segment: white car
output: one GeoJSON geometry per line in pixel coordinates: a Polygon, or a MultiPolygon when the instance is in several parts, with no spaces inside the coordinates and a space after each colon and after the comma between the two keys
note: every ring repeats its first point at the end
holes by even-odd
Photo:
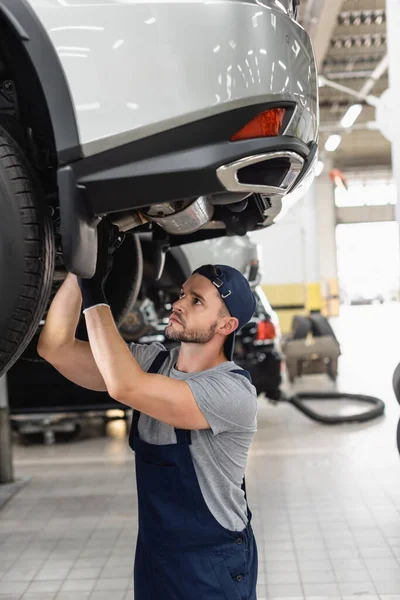
{"type": "Polygon", "coordinates": [[[14,363],[37,331],[50,299],[68,270],[86,278],[94,274],[97,246],[97,224],[102,217],[112,221],[129,234],[116,254],[106,293],[118,323],[140,290],[144,255],[137,233],[144,232],[152,236],[147,257],[160,275],[166,248],[216,237],[238,235],[271,225],[289,195],[301,195],[313,179],[317,155],[318,89],[314,56],[309,36],[295,20],[299,0],[222,0],[218,2],[111,0],[0,0],[0,376],[14,363]]]}

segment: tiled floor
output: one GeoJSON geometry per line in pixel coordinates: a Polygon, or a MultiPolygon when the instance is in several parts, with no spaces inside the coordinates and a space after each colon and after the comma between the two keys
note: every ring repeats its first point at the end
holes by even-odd
{"type": "MultiPolygon", "coordinates": [[[[250,455],[248,469],[248,491],[260,553],[259,600],[342,600],[360,598],[364,600],[400,600],[400,462],[395,443],[395,432],[400,410],[391,391],[391,375],[400,357],[400,337],[397,332],[400,319],[400,306],[348,308],[335,325],[343,350],[340,366],[339,389],[380,395],[387,404],[386,417],[368,424],[328,427],[312,422],[288,405],[271,406],[260,397],[259,430],[250,455]]],[[[0,511],[0,600],[133,600],[131,576],[137,515],[134,492],[134,463],[125,438],[116,436],[48,447],[15,447],[16,472],[19,477],[31,476],[31,482],[0,511]]],[[[298,382],[298,387],[326,389],[331,385],[323,375],[298,382]]]]}

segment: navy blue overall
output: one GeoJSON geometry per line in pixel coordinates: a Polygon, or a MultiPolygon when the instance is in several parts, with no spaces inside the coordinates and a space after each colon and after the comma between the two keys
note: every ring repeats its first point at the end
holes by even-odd
{"type": "MultiPolygon", "coordinates": [[[[208,508],[201,492],[190,452],[191,431],[175,429],[177,443],[162,445],[149,444],[140,439],[138,428],[140,412],[135,411],[129,441],[131,448],[135,451],[139,517],[139,525],[134,572],[134,600],[256,600],[256,586],[258,566],[257,549],[251,526],[251,513],[248,508],[248,525],[240,532],[227,530],[219,524],[208,508]]],[[[148,372],[157,373],[168,356],[169,352],[160,352],[148,372]]]]}

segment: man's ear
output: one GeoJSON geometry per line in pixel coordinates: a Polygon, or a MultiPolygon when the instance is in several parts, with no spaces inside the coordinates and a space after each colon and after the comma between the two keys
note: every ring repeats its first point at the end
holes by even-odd
{"type": "Polygon", "coordinates": [[[226,317],[225,319],[225,323],[223,324],[221,328],[221,332],[222,334],[227,336],[234,332],[238,328],[239,322],[237,318],[233,317],[226,317]]]}

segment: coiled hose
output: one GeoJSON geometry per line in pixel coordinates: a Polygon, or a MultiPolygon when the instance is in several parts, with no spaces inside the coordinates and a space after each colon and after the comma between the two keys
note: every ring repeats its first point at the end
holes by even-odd
{"type": "Polygon", "coordinates": [[[339,392],[303,392],[291,396],[282,394],[278,401],[282,401],[290,403],[308,417],[314,421],[328,425],[333,425],[347,423],[357,423],[370,421],[384,414],[385,408],[384,402],[380,399],[372,396],[339,392]],[[304,400],[347,400],[363,402],[373,406],[370,410],[352,415],[321,415],[303,403],[304,400]]]}

